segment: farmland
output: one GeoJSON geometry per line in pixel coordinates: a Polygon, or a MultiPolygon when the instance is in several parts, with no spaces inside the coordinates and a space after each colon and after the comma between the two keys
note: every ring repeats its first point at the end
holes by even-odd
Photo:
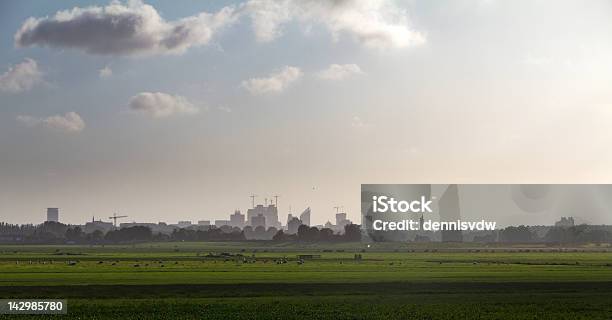
{"type": "Polygon", "coordinates": [[[553,319],[598,318],[606,319],[612,317],[612,253],[608,247],[555,248],[547,247],[498,247],[432,244],[356,244],[304,245],[249,242],[237,243],[186,243],[153,243],[119,246],[0,246],[0,298],[66,298],[69,306],[68,318],[119,318],[123,319],[212,318],[277,318],[287,314],[296,318],[450,318],[473,316],[500,318],[549,318],[553,319]]]}

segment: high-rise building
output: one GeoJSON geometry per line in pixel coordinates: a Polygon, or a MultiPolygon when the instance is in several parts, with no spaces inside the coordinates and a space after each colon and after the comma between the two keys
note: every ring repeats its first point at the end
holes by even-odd
{"type": "Polygon", "coordinates": [[[345,228],[345,226],[349,225],[352,223],[349,219],[345,218],[347,217],[346,213],[341,212],[336,214],[336,224],[333,229],[337,232],[342,233],[344,232],[345,228]]]}
{"type": "Polygon", "coordinates": [[[234,214],[230,215],[230,226],[234,227],[243,228],[245,225],[245,215],[241,214],[242,213],[238,210],[235,210],[234,214]]]}
{"type": "Polygon", "coordinates": [[[287,226],[287,233],[290,234],[295,234],[298,232],[299,226],[303,224],[301,220],[295,217],[292,217],[292,219],[288,221],[287,226]]]}
{"type": "MultiPolygon", "coordinates": [[[[440,221],[456,221],[461,218],[460,211],[460,207],[458,189],[457,185],[449,185],[449,186],[440,198],[438,202],[439,208],[440,221]]],[[[462,242],[463,240],[462,232],[459,230],[441,230],[441,238],[442,242],[462,242]]]]}
{"type": "Polygon", "coordinates": [[[261,214],[258,215],[251,218],[251,225],[254,230],[257,227],[261,226],[265,228],[266,228],[266,220],[267,220],[265,216],[261,214]]]}
{"type": "Polygon", "coordinates": [[[260,204],[253,208],[247,210],[247,223],[254,227],[255,225],[252,219],[260,215],[265,217],[266,224],[270,227],[275,227],[280,229],[281,225],[280,221],[278,219],[278,211],[276,206],[272,204],[265,206],[260,204]]]}
{"type": "Polygon", "coordinates": [[[59,208],[47,208],[47,217],[46,221],[51,222],[59,222],[59,208]]]}
{"type": "Polygon", "coordinates": [[[310,226],[310,222],[311,212],[310,207],[309,207],[304,210],[304,211],[300,216],[301,223],[305,225],[310,226]]]}
{"type": "Polygon", "coordinates": [[[347,220],[346,217],[347,216],[346,213],[337,213],[336,216],[336,225],[338,226],[342,226],[344,225],[346,220],[347,220]]]}
{"type": "Polygon", "coordinates": [[[210,224],[210,220],[199,220],[198,223],[198,225],[203,226],[210,226],[211,222],[210,224]]]}

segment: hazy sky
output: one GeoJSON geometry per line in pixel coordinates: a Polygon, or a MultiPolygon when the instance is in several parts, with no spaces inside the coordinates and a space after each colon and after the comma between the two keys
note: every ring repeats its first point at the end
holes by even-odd
{"type": "Polygon", "coordinates": [[[118,212],[130,216],[126,221],[148,222],[226,218],[235,208],[247,211],[251,192],[260,195],[258,202],[277,194],[283,224],[290,205],[294,214],[311,205],[314,224],[333,219],[334,206],[344,206],[350,218],[359,222],[360,183],[612,183],[612,3],[608,1],[516,1],[252,0],[244,2],[224,1],[139,2],[31,1],[0,1],[0,221],[23,223],[44,221],[46,207],[61,207],[60,219],[73,224],[118,212]]]}

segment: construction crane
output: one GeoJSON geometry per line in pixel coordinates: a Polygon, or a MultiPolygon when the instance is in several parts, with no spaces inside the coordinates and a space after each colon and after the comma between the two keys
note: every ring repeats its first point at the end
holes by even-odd
{"type": "Polygon", "coordinates": [[[117,225],[117,219],[129,217],[127,215],[123,215],[117,216],[116,212],[115,214],[114,212],[113,216],[109,217],[110,220],[111,218],[114,222],[114,226],[116,229],[117,225]]]}

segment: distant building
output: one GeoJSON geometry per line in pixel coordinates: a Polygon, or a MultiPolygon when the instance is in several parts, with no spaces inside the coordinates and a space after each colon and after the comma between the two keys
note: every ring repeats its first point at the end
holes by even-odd
{"type": "Polygon", "coordinates": [[[304,211],[300,216],[299,220],[300,220],[302,224],[309,226],[310,226],[310,222],[311,212],[310,207],[309,207],[304,210],[304,211]]]}
{"type": "Polygon", "coordinates": [[[265,216],[261,214],[259,214],[259,215],[251,217],[251,225],[253,229],[260,227],[266,228],[266,220],[267,220],[265,216]]]}
{"type": "Polygon", "coordinates": [[[558,227],[572,227],[575,225],[574,222],[574,218],[572,217],[561,217],[561,220],[555,222],[555,226],[558,227]]]}
{"type": "Polygon", "coordinates": [[[137,227],[145,227],[152,228],[157,226],[157,224],[153,223],[143,223],[133,222],[129,222],[127,223],[120,223],[119,226],[120,229],[126,228],[137,227]]]}
{"type": "Polygon", "coordinates": [[[331,229],[337,231],[335,232],[343,233],[346,225],[349,225],[353,222],[345,217],[347,217],[347,213],[337,213],[336,216],[336,225],[331,227],[331,229]]]}
{"type": "Polygon", "coordinates": [[[245,225],[245,215],[241,214],[242,213],[238,210],[235,210],[234,214],[230,215],[230,223],[229,225],[233,227],[243,228],[245,225]]]}
{"type": "Polygon", "coordinates": [[[177,226],[181,228],[183,228],[188,227],[192,225],[192,221],[187,221],[187,220],[185,221],[178,221],[177,226]]]}
{"type": "Polygon", "coordinates": [[[295,217],[291,217],[293,218],[287,223],[287,233],[290,234],[295,234],[298,232],[299,226],[303,224],[301,220],[295,217]]]}
{"type": "Polygon", "coordinates": [[[343,224],[344,224],[345,220],[347,220],[346,217],[347,217],[346,213],[337,213],[336,216],[336,225],[339,226],[343,224]]]}
{"type": "Polygon", "coordinates": [[[260,204],[253,208],[247,210],[247,223],[254,228],[256,227],[253,221],[254,218],[260,215],[265,217],[266,224],[270,227],[274,227],[280,229],[281,224],[278,218],[278,211],[276,206],[272,204],[265,206],[260,204]]]}
{"type": "MultiPolygon", "coordinates": [[[[461,218],[460,211],[460,206],[459,202],[458,189],[457,185],[450,185],[440,198],[438,203],[439,207],[439,213],[441,221],[456,221],[461,218]]],[[[463,236],[461,230],[441,230],[441,242],[463,242],[463,236]]]]}
{"type": "Polygon", "coordinates": [[[88,233],[92,233],[96,231],[100,231],[104,233],[105,233],[114,229],[114,225],[110,222],[96,221],[92,219],[92,221],[85,224],[83,228],[83,232],[88,233]]]}
{"type": "Polygon", "coordinates": [[[231,224],[230,220],[215,220],[215,226],[219,228],[223,226],[231,226],[231,224]]]}
{"type": "Polygon", "coordinates": [[[59,222],[59,208],[47,208],[47,217],[46,221],[49,222],[59,222]]]}
{"type": "Polygon", "coordinates": [[[171,233],[177,228],[182,228],[177,225],[167,225],[167,224],[163,222],[155,223],[145,223],[133,222],[131,223],[120,223],[119,227],[120,229],[134,227],[146,227],[150,229],[154,233],[163,233],[167,234],[171,233]]]}
{"type": "Polygon", "coordinates": [[[210,226],[211,222],[210,224],[210,220],[199,220],[198,223],[199,226],[210,226]]]}
{"type": "Polygon", "coordinates": [[[290,212],[287,217],[287,225],[289,224],[289,220],[290,222],[293,218],[293,216],[290,212]]]}

